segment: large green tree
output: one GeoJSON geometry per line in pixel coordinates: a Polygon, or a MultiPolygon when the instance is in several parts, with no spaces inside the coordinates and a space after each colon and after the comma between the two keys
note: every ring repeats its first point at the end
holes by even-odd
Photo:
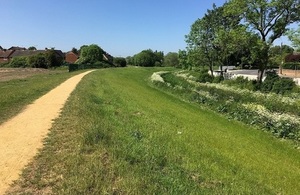
{"type": "Polygon", "coordinates": [[[292,45],[296,50],[300,52],[300,24],[298,28],[299,29],[292,29],[287,32],[288,37],[292,43],[292,45]]]}
{"type": "Polygon", "coordinates": [[[234,37],[235,39],[239,36],[234,36],[238,33],[233,33],[236,28],[240,28],[239,31],[240,32],[245,29],[239,27],[243,25],[238,25],[241,19],[239,15],[229,14],[225,14],[224,10],[224,6],[218,7],[213,3],[213,9],[207,11],[203,18],[196,20],[191,27],[191,31],[186,37],[186,41],[188,44],[188,54],[190,63],[195,66],[207,65],[212,73],[213,71],[213,66],[218,65],[222,67],[222,65],[228,65],[229,61],[229,57],[236,51],[240,50],[240,48],[234,47],[229,47],[230,42],[234,37]]]}
{"type": "Polygon", "coordinates": [[[270,58],[270,64],[273,66],[280,66],[282,65],[287,54],[289,54],[293,53],[294,49],[291,47],[287,45],[280,45],[282,46],[277,45],[276,46],[272,46],[270,49],[270,54],[269,52],[270,58]]]}
{"type": "Polygon", "coordinates": [[[247,25],[252,32],[257,34],[260,38],[259,49],[257,53],[257,61],[259,61],[259,67],[258,80],[261,84],[265,69],[266,69],[270,61],[269,54],[270,48],[274,41],[282,36],[286,32],[289,25],[294,22],[299,21],[300,17],[299,6],[300,0],[230,0],[226,6],[226,13],[228,14],[239,15],[243,17],[242,23],[247,25]]]}
{"type": "Polygon", "coordinates": [[[218,12],[217,6],[213,5],[213,10],[208,10],[204,17],[200,19],[201,18],[198,19],[192,24],[190,32],[186,37],[186,41],[188,45],[188,52],[190,55],[190,62],[196,62],[197,56],[196,56],[198,52],[199,57],[201,54],[201,62],[199,63],[205,63],[207,62],[209,64],[202,64],[204,65],[208,65],[209,68],[211,72],[213,71],[213,67],[217,60],[218,52],[216,46],[215,48],[214,40],[215,42],[217,28],[221,27],[217,24],[217,16],[216,12],[218,12]]]}
{"type": "Polygon", "coordinates": [[[80,54],[79,63],[86,64],[93,64],[97,62],[103,61],[103,56],[104,52],[102,48],[95,44],[91,44],[93,45],[86,46],[82,46],[80,49],[80,54]]]}
{"type": "Polygon", "coordinates": [[[174,52],[171,52],[167,53],[164,57],[164,64],[165,66],[169,66],[178,67],[179,65],[178,53],[174,52]]]}
{"type": "Polygon", "coordinates": [[[138,66],[151,67],[156,65],[160,65],[159,66],[163,63],[163,59],[164,57],[163,52],[154,51],[156,52],[154,52],[150,49],[146,50],[144,50],[139,53],[135,55],[134,56],[134,65],[138,66]]]}
{"type": "Polygon", "coordinates": [[[179,50],[178,54],[179,66],[181,66],[182,69],[188,69],[190,66],[188,62],[188,54],[186,50],[179,50]]]}

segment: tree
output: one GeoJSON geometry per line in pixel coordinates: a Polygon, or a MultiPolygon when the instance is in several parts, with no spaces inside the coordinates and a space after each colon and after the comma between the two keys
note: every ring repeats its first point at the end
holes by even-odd
{"type": "MultiPolygon", "coordinates": [[[[192,24],[190,32],[186,37],[186,41],[188,45],[188,52],[189,54],[191,50],[194,54],[194,57],[196,51],[200,52],[203,54],[201,60],[202,58],[203,62],[207,62],[207,64],[202,64],[204,65],[208,65],[209,68],[212,74],[214,64],[217,60],[216,59],[217,55],[217,51],[214,45],[214,42],[216,33],[216,29],[214,23],[215,20],[214,15],[211,10],[208,10],[208,14],[207,12],[204,17],[200,19],[198,19],[192,24]]],[[[214,9],[216,9],[216,5],[213,5],[214,9]]],[[[189,60],[192,61],[194,60],[189,60]]]]}
{"type": "Polygon", "coordinates": [[[121,57],[115,57],[113,61],[115,62],[113,63],[119,67],[126,67],[127,63],[125,58],[121,57]]]}
{"type": "Polygon", "coordinates": [[[134,60],[134,65],[138,66],[151,67],[156,65],[160,65],[159,66],[163,63],[163,52],[158,52],[156,51],[154,52],[150,49],[146,50],[144,50],[137,54],[133,56],[134,60]]]}
{"type": "Polygon", "coordinates": [[[299,24],[298,29],[294,30],[296,29],[292,29],[290,30],[286,33],[288,37],[292,43],[292,45],[296,50],[300,52],[300,26],[299,24]]]}
{"type": "Polygon", "coordinates": [[[170,52],[164,56],[164,64],[165,66],[169,66],[178,67],[179,65],[178,53],[174,52],[170,52]]]}
{"type": "Polygon", "coordinates": [[[36,47],[32,46],[27,49],[29,50],[37,50],[36,47]]]}
{"type": "Polygon", "coordinates": [[[158,52],[157,49],[154,53],[155,57],[155,61],[157,64],[157,65],[161,66],[163,64],[164,58],[164,53],[161,51],[158,52]]]}
{"type": "Polygon", "coordinates": [[[182,69],[187,69],[189,68],[188,59],[188,55],[186,50],[179,50],[178,55],[179,63],[179,67],[180,65],[182,69]]]}
{"type": "Polygon", "coordinates": [[[265,70],[270,62],[269,53],[270,48],[274,41],[282,36],[287,30],[287,26],[292,23],[300,20],[299,7],[300,0],[230,0],[226,7],[226,13],[229,14],[238,15],[242,16],[244,20],[242,22],[246,24],[254,33],[257,33],[260,38],[259,48],[259,55],[257,55],[259,62],[259,67],[258,80],[260,84],[262,81],[263,75],[265,70]]]}
{"type": "Polygon", "coordinates": [[[277,46],[279,45],[270,47],[270,64],[273,66],[280,66],[283,62],[286,55],[289,54],[293,53],[294,49],[291,47],[287,45],[285,45],[277,46]]]}
{"type": "Polygon", "coordinates": [[[104,52],[98,45],[92,44],[93,45],[86,46],[82,46],[80,49],[80,54],[79,63],[84,64],[93,64],[97,62],[103,61],[103,56],[104,52]]]}
{"type": "Polygon", "coordinates": [[[62,59],[56,55],[56,53],[54,49],[50,49],[52,50],[47,50],[44,56],[45,56],[45,60],[48,68],[51,67],[56,67],[61,66],[63,59],[62,59]]]}
{"type": "Polygon", "coordinates": [[[44,53],[40,53],[35,55],[29,56],[27,58],[27,63],[30,67],[35,68],[45,68],[45,69],[49,68],[47,61],[45,56],[47,55],[44,53]]]}
{"type": "Polygon", "coordinates": [[[186,36],[186,41],[188,44],[188,53],[190,59],[190,63],[195,66],[207,65],[212,75],[213,71],[213,66],[218,65],[222,66],[228,64],[230,55],[235,52],[231,50],[237,47],[228,47],[229,42],[232,37],[232,32],[235,28],[239,27],[240,17],[236,15],[232,14],[225,14],[224,10],[225,2],[224,6],[218,7],[214,4],[212,10],[208,10],[204,17],[195,21],[191,28],[190,34],[186,36]]]}
{"type": "Polygon", "coordinates": [[[79,54],[79,50],[78,52],[77,48],[73,47],[71,51],[76,54],[79,54]]]}
{"type": "Polygon", "coordinates": [[[134,57],[128,56],[126,58],[126,64],[129,65],[134,65],[134,57]]]}
{"type": "Polygon", "coordinates": [[[152,50],[150,49],[146,50],[144,50],[139,53],[136,56],[135,54],[134,60],[134,64],[137,66],[149,67],[154,66],[156,61],[156,57],[152,50]]]}

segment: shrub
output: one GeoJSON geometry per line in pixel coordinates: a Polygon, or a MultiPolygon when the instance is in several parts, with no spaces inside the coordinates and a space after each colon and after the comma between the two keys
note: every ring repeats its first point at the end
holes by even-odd
{"type": "Polygon", "coordinates": [[[69,67],[69,72],[75,71],[79,69],[79,65],[77,64],[70,64],[68,65],[69,67]]]}
{"type": "Polygon", "coordinates": [[[9,66],[11,67],[18,68],[23,68],[27,66],[27,58],[25,57],[14,57],[10,62],[9,66]]]}
{"type": "Polygon", "coordinates": [[[125,58],[121,57],[115,57],[113,60],[114,64],[118,67],[126,67],[127,63],[125,58]]]}
{"type": "Polygon", "coordinates": [[[261,91],[264,92],[271,92],[273,87],[274,83],[280,79],[280,78],[275,71],[268,71],[270,72],[266,72],[266,76],[267,75],[265,80],[264,81],[261,86],[261,91]]]}
{"type": "Polygon", "coordinates": [[[277,73],[273,71],[271,72],[266,72],[267,76],[265,80],[262,84],[261,89],[262,92],[273,92],[279,94],[283,94],[291,92],[296,86],[295,82],[291,79],[287,78],[281,78],[276,74],[277,73]]]}
{"type": "Polygon", "coordinates": [[[287,69],[294,69],[292,70],[296,69],[299,69],[300,67],[300,63],[294,62],[289,62],[284,64],[283,64],[282,68],[287,69]]]}
{"type": "Polygon", "coordinates": [[[175,76],[174,74],[170,73],[164,73],[166,74],[162,74],[161,76],[167,84],[168,83],[170,86],[174,87],[179,86],[186,89],[190,88],[190,86],[191,84],[183,78],[175,76]]]}
{"type": "Polygon", "coordinates": [[[34,55],[27,57],[27,62],[30,67],[35,68],[48,68],[48,66],[45,54],[41,53],[40,53],[36,55],[34,55]]]}
{"type": "Polygon", "coordinates": [[[57,57],[55,51],[53,50],[48,50],[44,55],[45,60],[48,68],[53,67],[58,67],[62,65],[63,61],[63,59],[59,57],[57,57]]]}
{"type": "Polygon", "coordinates": [[[216,76],[214,77],[212,82],[215,83],[222,83],[220,82],[224,81],[224,77],[222,76],[216,76]]]}
{"type": "Polygon", "coordinates": [[[10,63],[8,62],[3,62],[5,63],[0,63],[0,67],[10,67],[10,63]]]}
{"type": "Polygon", "coordinates": [[[274,92],[278,94],[284,94],[292,91],[296,86],[295,82],[292,79],[288,78],[281,78],[275,82],[272,89],[272,92],[274,92]]]}
{"type": "Polygon", "coordinates": [[[200,71],[200,74],[197,80],[197,82],[204,83],[208,82],[212,82],[213,80],[213,76],[212,76],[209,74],[207,69],[204,69],[200,71]]]}

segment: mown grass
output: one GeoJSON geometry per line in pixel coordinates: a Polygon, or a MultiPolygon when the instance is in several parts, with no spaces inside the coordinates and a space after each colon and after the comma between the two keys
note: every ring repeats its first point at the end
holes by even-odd
{"type": "Polygon", "coordinates": [[[59,71],[55,70],[48,73],[37,75],[22,79],[15,79],[13,80],[0,82],[0,124],[7,120],[9,118],[20,112],[22,108],[32,102],[36,99],[52,89],[61,83],[65,80],[79,73],[79,72],[70,73],[66,71],[59,71]]]}
{"type": "Polygon", "coordinates": [[[219,115],[193,104],[187,103],[154,87],[148,79],[157,68],[127,68],[98,70],[86,76],[73,93],[62,112],[62,116],[56,120],[49,136],[45,141],[45,147],[36,158],[25,170],[21,179],[17,181],[10,191],[11,194],[25,193],[84,194],[296,194],[300,192],[299,180],[300,176],[300,153],[288,144],[278,140],[263,132],[251,128],[238,122],[230,121],[219,115]]]}

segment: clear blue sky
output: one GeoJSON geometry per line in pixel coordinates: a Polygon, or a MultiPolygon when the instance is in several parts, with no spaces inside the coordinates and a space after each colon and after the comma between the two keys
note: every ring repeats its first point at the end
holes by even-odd
{"type": "Polygon", "coordinates": [[[27,47],[34,46],[38,49],[54,47],[65,52],[70,50],[74,47],[78,48],[85,44],[96,44],[114,56],[131,56],[145,49],[151,49],[165,52],[165,54],[172,51],[176,52],[180,49],[185,49],[186,45],[184,36],[189,33],[190,27],[197,18],[201,18],[207,10],[212,8],[213,2],[218,6],[223,4],[225,0],[126,0],[18,0],[0,0],[0,12],[2,17],[0,31],[0,46],[7,48],[14,46],[20,46],[27,47]]]}
{"type": "Polygon", "coordinates": [[[177,52],[180,49],[185,49],[186,45],[184,35],[189,33],[190,27],[195,20],[202,17],[207,9],[211,9],[213,4],[222,5],[226,0],[216,0],[212,1],[206,0],[100,0],[6,0],[0,0],[0,12],[2,17],[0,31],[0,46],[7,48],[14,46],[20,46],[27,47],[34,46],[39,49],[54,47],[63,51],[69,51],[74,47],[78,48],[85,44],[96,44],[114,56],[124,56],[133,55],[145,49],[150,49],[162,51],[166,53],[173,51],[177,52]]]}

